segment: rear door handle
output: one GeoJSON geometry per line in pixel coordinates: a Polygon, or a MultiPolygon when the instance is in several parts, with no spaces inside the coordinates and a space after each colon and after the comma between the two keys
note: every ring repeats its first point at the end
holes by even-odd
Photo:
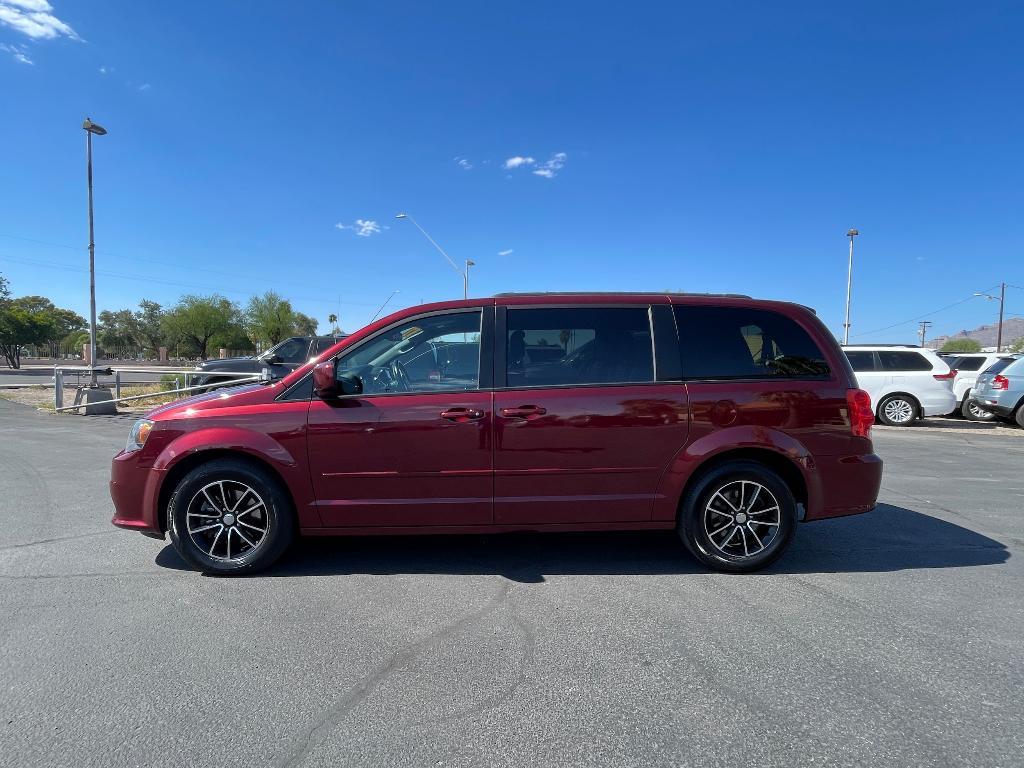
{"type": "Polygon", "coordinates": [[[460,407],[448,409],[440,413],[440,417],[444,419],[459,423],[478,420],[484,417],[484,412],[479,410],[460,407]]]}
{"type": "Polygon", "coordinates": [[[535,405],[522,405],[524,406],[502,408],[500,412],[502,417],[511,418],[533,419],[546,414],[546,408],[535,405]]]}

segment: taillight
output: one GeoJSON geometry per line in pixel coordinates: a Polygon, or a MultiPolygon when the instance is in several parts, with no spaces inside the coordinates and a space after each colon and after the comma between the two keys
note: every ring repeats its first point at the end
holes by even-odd
{"type": "Polygon", "coordinates": [[[946,380],[950,380],[954,379],[957,374],[957,369],[951,369],[948,373],[942,374],[933,374],[934,378],[941,381],[946,380]]]}
{"type": "Polygon", "coordinates": [[[858,389],[847,389],[847,401],[852,435],[860,437],[870,437],[870,431],[874,421],[874,414],[871,404],[870,396],[866,391],[858,389]]]}
{"type": "Polygon", "coordinates": [[[1009,379],[1002,375],[996,375],[991,382],[991,388],[997,390],[1007,390],[1009,387],[1009,379]]]}

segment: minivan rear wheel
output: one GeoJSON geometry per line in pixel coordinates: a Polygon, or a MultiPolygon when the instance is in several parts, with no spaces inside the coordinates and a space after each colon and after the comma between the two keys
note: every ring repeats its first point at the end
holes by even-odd
{"type": "Polygon", "coordinates": [[[183,559],[204,573],[219,575],[243,575],[266,568],[282,555],[293,539],[295,528],[290,499],[277,480],[269,472],[245,460],[226,458],[209,461],[191,470],[179,482],[168,503],[168,528],[172,544],[183,559]]]}
{"type": "Polygon", "coordinates": [[[883,398],[877,407],[877,416],[880,422],[889,426],[909,426],[919,417],[919,408],[917,402],[909,396],[900,394],[894,394],[883,398]]]}
{"type": "Polygon", "coordinates": [[[751,572],[767,566],[781,556],[791,542],[797,522],[796,501],[789,487],[779,475],[765,465],[751,461],[735,461],[723,464],[707,472],[686,492],[681,505],[677,531],[685,546],[699,561],[716,570],[737,573],[751,572]]]}

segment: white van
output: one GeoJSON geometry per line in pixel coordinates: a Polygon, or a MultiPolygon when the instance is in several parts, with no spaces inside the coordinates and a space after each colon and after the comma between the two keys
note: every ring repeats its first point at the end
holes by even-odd
{"type": "Polygon", "coordinates": [[[944,415],[954,412],[959,404],[952,388],[955,372],[934,350],[915,346],[893,345],[850,345],[843,348],[855,373],[860,387],[869,393],[878,420],[883,424],[894,426],[908,426],[921,417],[944,415]]]}

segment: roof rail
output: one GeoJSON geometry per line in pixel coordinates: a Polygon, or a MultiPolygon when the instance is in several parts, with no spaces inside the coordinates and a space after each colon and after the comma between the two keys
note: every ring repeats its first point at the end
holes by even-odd
{"type": "Polygon", "coordinates": [[[621,295],[636,296],[670,296],[693,297],[732,298],[751,299],[752,297],[744,294],[726,293],[673,292],[641,291],[632,292],[628,291],[537,291],[535,292],[506,292],[494,294],[494,298],[544,296],[617,296],[621,295]]]}
{"type": "Polygon", "coordinates": [[[884,343],[870,344],[864,343],[866,344],[846,344],[840,345],[844,348],[868,347],[899,348],[909,348],[922,349],[921,345],[892,343],[884,343]]]}

